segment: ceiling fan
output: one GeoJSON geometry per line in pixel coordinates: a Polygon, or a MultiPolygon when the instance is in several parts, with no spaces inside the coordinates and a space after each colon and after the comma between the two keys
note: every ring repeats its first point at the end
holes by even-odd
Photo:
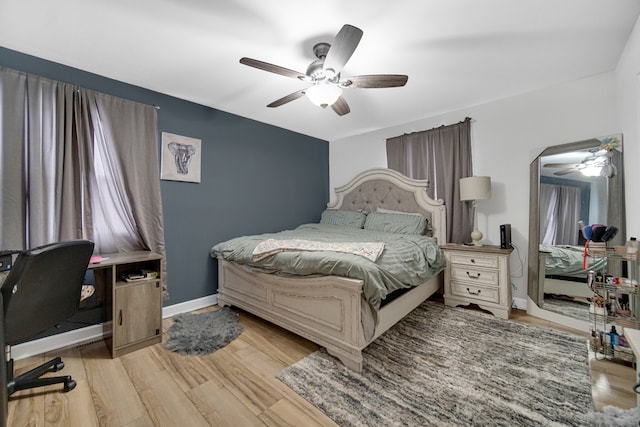
{"type": "Polygon", "coordinates": [[[548,163],[543,165],[543,167],[554,168],[561,168],[563,169],[554,173],[555,176],[560,176],[575,172],[580,172],[586,176],[599,176],[603,167],[607,161],[607,151],[603,151],[602,147],[596,147],[588,150],[590,154],[583,159],[580,163],[548,163]]]}
{"type": "Polygon", "coordinates": [[[350,107],[342,95],[342,89],[349,88],[384,88],[405,86],[409,76],[392,74],[365,75],[346,77],[341,76],[341,71],[353,54],[363,35],[363,31],[356,27],[348,24],[342,27],[336,36],[333,45],[324,42],[314,45],[313,51],[317,59],[310,63],[305,73],[303,73],[251,58],[244,57],[240,59],[240,63],[249,66],[288,77],[296,78],[312,85],[308,88],[297,91],[283,97],[267,105],[272,108],[280,106],[306,95],[312,103],[324,108],[330,105],[335,112],[341,116],[350,112],[350,107]]]}

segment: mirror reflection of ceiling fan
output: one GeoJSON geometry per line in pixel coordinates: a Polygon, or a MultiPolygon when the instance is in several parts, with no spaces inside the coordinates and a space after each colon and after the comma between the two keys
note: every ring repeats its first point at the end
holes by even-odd
{"type": "Polygon", "coordinates": [[[318,43],[312,48],[317,59],[310,63],[305,73],[292,70],[255,59],[244,57],[239,60],[242,64],[287,77],[296,78],[304,82],[311,83],[310,87],[289,94],[271,103],[267,107],[278,107],[306,95],[312,103],[323,108],[330,106],[340,117],[350,112],[349,106],[342,95],[342,89],[349,88],[384,88],[404,86],[409,78],[405,75],[385,74],[342,77],[340,73],[356,49],[363,34],[362,30],[352,25],[344,25],[337,34],[332,45],[328,43],[318,43]]]}
{"type": "Polygon", "coordinates": [[[608,151],[599,147],[596,147],[588,150],[589,155],[579,162],[573,163],[548,163],[543,165],[543,167],[552,168],[561,168],[562,170],[554,172],[554,175],[559,176],[565,175],[570,173],[579,172],[586,176],[600,176],[603,168],[607,162],[608,157],[607,154],[608,151]]]}

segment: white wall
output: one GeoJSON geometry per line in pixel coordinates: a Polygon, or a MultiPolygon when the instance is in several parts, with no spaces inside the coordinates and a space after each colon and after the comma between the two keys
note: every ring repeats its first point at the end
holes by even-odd
{"type": "Polygon", "coordinates": [[[478,203],[478,223],[485,236],[485,243],[499,244],[499,224],[510,223],[512,227],[512,240],[517,249],[511,256],[513,298],[526,302],[527,294],[527,267],[529,190],[529,163],[544,147],[622,132],[616,114],[616,75],[612,72],[461,110],[366,134],[330,142],[330,184],[332,188],[346,183],[352,176],[365,169],[373,167],[386,167],[386,155],[385,140],[389,137],[458,122],[468,116],[474,119],[471,124],[474,174],[492,176],[492,198],[478,203]]]}
{"type": "Polygon", "coordinates": [[[640,182],[637,171],[640,163],[640,22],[639,18],[624,50],[615,73],[616,79],[617,111],[623,136],[625,177],[625,192],[627,219],[627,228],[628,236],[640,237],[640,192],[640,182]]]}

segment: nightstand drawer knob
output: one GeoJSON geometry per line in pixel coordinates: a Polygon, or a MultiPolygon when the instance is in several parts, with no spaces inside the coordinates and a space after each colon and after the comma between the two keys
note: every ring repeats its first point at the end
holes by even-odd
{"type": "Polygon", "coordinates": [[[471,258],[473,259],[470,259],[471,263],[475,263],[476,262],[475,259],[471,258]]]}
{"type": "Polygon", "coordinates": [[[475,279],[479,279],[481,275],[481,273],[476,273],[476,275],[472,275],[467,271],[466,273],[469,278],[475,279]]]}
{"type": "Polygon", "coordinates": [[[469,288],[466,288],[467,292],[472,295],[480,295],[481,291],[479,288],[476,292],[472,292],[469,288]]]}

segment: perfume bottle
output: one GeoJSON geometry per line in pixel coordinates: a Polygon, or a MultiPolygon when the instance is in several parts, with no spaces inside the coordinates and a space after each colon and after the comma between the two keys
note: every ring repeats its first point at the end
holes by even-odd
{"type": "Polygon", "coordinates": [[[609,334],[610,336],[610,340],[611,346],[618,346],[619,344],[619,335],[616,330],[616,328],[615,326],[611,326],[611,329],[609,334]]]}
{"type": "Polygon", "coordinates": [[[590,341],[591,349],[594,352],[599,352],[600,350],[601,345],[599,337],[595,330],[591,330],[591,337],[590,341]]]}
{"type": "Polygon", "coordinates": [[[634,260],[637,259],[638,251],[638,243],[636,237],[631,237],[629,241],[627,241],[626,246],[626,254],[627,258],[634,260]]]}

